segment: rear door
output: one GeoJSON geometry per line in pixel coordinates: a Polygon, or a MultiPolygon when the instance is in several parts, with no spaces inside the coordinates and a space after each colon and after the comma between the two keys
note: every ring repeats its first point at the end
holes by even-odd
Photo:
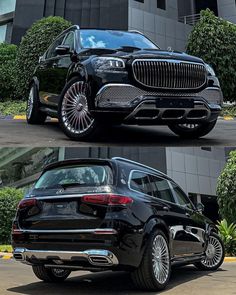
{"type": "Polygon", "coordinates": [[[175,198],[176,199],[177,205],[182,212],[185,217],[185,227],[184,229],[188,236],[189,242],[189,246],[191,250],[192,253],[203,253],[204,251],[205,239],[205,230],[206,228],[205,219],[199,214],[190,200],[180,187],[176,184],[175,183],[171,183],[171,184],[175,198]]]}
{"type": "Polygon", "coordinates": [[[161,211],[159,214],[165,222],[168,225],[171,237],[171,242],[170,246],[172,250],[173,256],[180,256],[191,255],[193,252],[192,243],[193,239],[192,234],[188,232],[189,221],[189,217],[186,213],[186,210],[177,204],[176,203],[174,194],[171,186],[169,180],[165,179],[160,176],[150,175],[151,182],[153,187],[154,196],[157,200],[157,204],[161,201],[163,202],[163,206],[161,211]]]}

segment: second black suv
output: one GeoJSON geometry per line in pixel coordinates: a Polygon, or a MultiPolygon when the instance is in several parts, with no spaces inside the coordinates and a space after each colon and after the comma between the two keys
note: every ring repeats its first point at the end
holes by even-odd
{"type": "Polygon", "coordinates": [[[179,265],[193,264],[203,270],[217,270],[221,265],[224,259],[224,248],[213,224],[210,220],[203,216],[200,209],[196,209],[187,196],[175,182],[160,172],[149,167],[121,158],[114,158],[110,160],[92,159],[66,161],[52,164],[45,169],[28,197],[21,201],[13,224],[12,237],[15,259],[32,266],[35,275],[40,279],[47,282],[57,282],[65,280],[69,275],[71,271],[80,270],[98,271],[111,270],[118,271],[123,270],[130,271],[134,283],[139,289],[154,290],[161,290],[168,284],[172,266],[179,265]]]}
{"type": "Polygon", "coordinates": [[[61,127],[67,136],[76,140],[93,138],[101,126],[115,124],[158,125],[168,125],[171,130],[178,135],[186,138],[197,138],[208,134],[214,127],[221,110],[223,98],[219,83],[213,69],[199,58],[188,55],[184,53],[162,50],[141,33],[109,30],[81,29],[77,26],[73,26],[59,35],[53,43],[41,58],[30,84],[30,91],[27,110],[27,119],[29,124],[39,124],[45,122],[47,115],[58,117],[61,127]]]}

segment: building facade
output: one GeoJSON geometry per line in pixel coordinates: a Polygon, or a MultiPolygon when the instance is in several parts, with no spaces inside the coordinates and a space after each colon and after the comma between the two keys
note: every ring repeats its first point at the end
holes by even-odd
{"type": "Polygon", "coordinates": [[[216,198],[216,190],[217,180],[221,172],[224,167],[228,156],[229,150],[223,147],[203,148],[192,147],[190,148],[166,148],[162,147],[158,148],[113,147],[89,148],[64,148],[4,148],[0,149],[0,186],[13,186],[19,188],[23,188],[27,191],[39,176],[44,166],[50,163],[60,160],[78,158],[101,158],[124,157],[139,162],[157,169],[167,174],[178,183],[189,196],[195,204],[201,202],[205,205],[208,216],[214,220],[218,220],[218,208],[216,198]]]}
{"type": "Polygon", "coordinates": [[[186,41],[193,24],[199,19],[199,14],[202,9],[210,8],[217,15],[236,24],[236,4],[235,0],[140,0],[34,0],[0,0],[0,42],[4,41],[18,44],[28,28],[37,20],[52,15],[61,16],[82,27],[88,27],[105,28],[126,30],[131,29],[138,30],[144,33],[148,36],[162,48],[172,47],[181,51],[185,49],[186,41]]]}

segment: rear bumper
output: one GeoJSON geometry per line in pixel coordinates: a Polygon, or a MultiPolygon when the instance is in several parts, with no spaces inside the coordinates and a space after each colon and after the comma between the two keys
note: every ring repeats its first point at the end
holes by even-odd
{"type": "Polygon", "coordinates": [[[21,262],[31,264],[42,262],[55,262],[60,265],[68,263],[76,263],[80,264],[80,262],[86,260],[91,266],[104,267],[108,267],[115,266],[119,264],[117,257],[110,251],[106,250],[93,249],[84,251],[60,251],[38,250],[31,250],[24,248],[15,248],[13,254],[14,259],[21,262]]]}

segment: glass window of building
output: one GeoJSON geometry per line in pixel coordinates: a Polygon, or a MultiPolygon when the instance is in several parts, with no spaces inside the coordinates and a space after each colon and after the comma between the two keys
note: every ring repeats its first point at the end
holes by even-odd
{"type": "Polygon", "coordinates": [[[7,25],[1,25],[0,28],[0,43],[4,42],[6,38],[6,35],[7,25]]]}
{"type": "Polygon", "coordinates": [[[15,11],[16,0],[0,0],[0,15],[6,14],[11,12],[15,11]]]}

